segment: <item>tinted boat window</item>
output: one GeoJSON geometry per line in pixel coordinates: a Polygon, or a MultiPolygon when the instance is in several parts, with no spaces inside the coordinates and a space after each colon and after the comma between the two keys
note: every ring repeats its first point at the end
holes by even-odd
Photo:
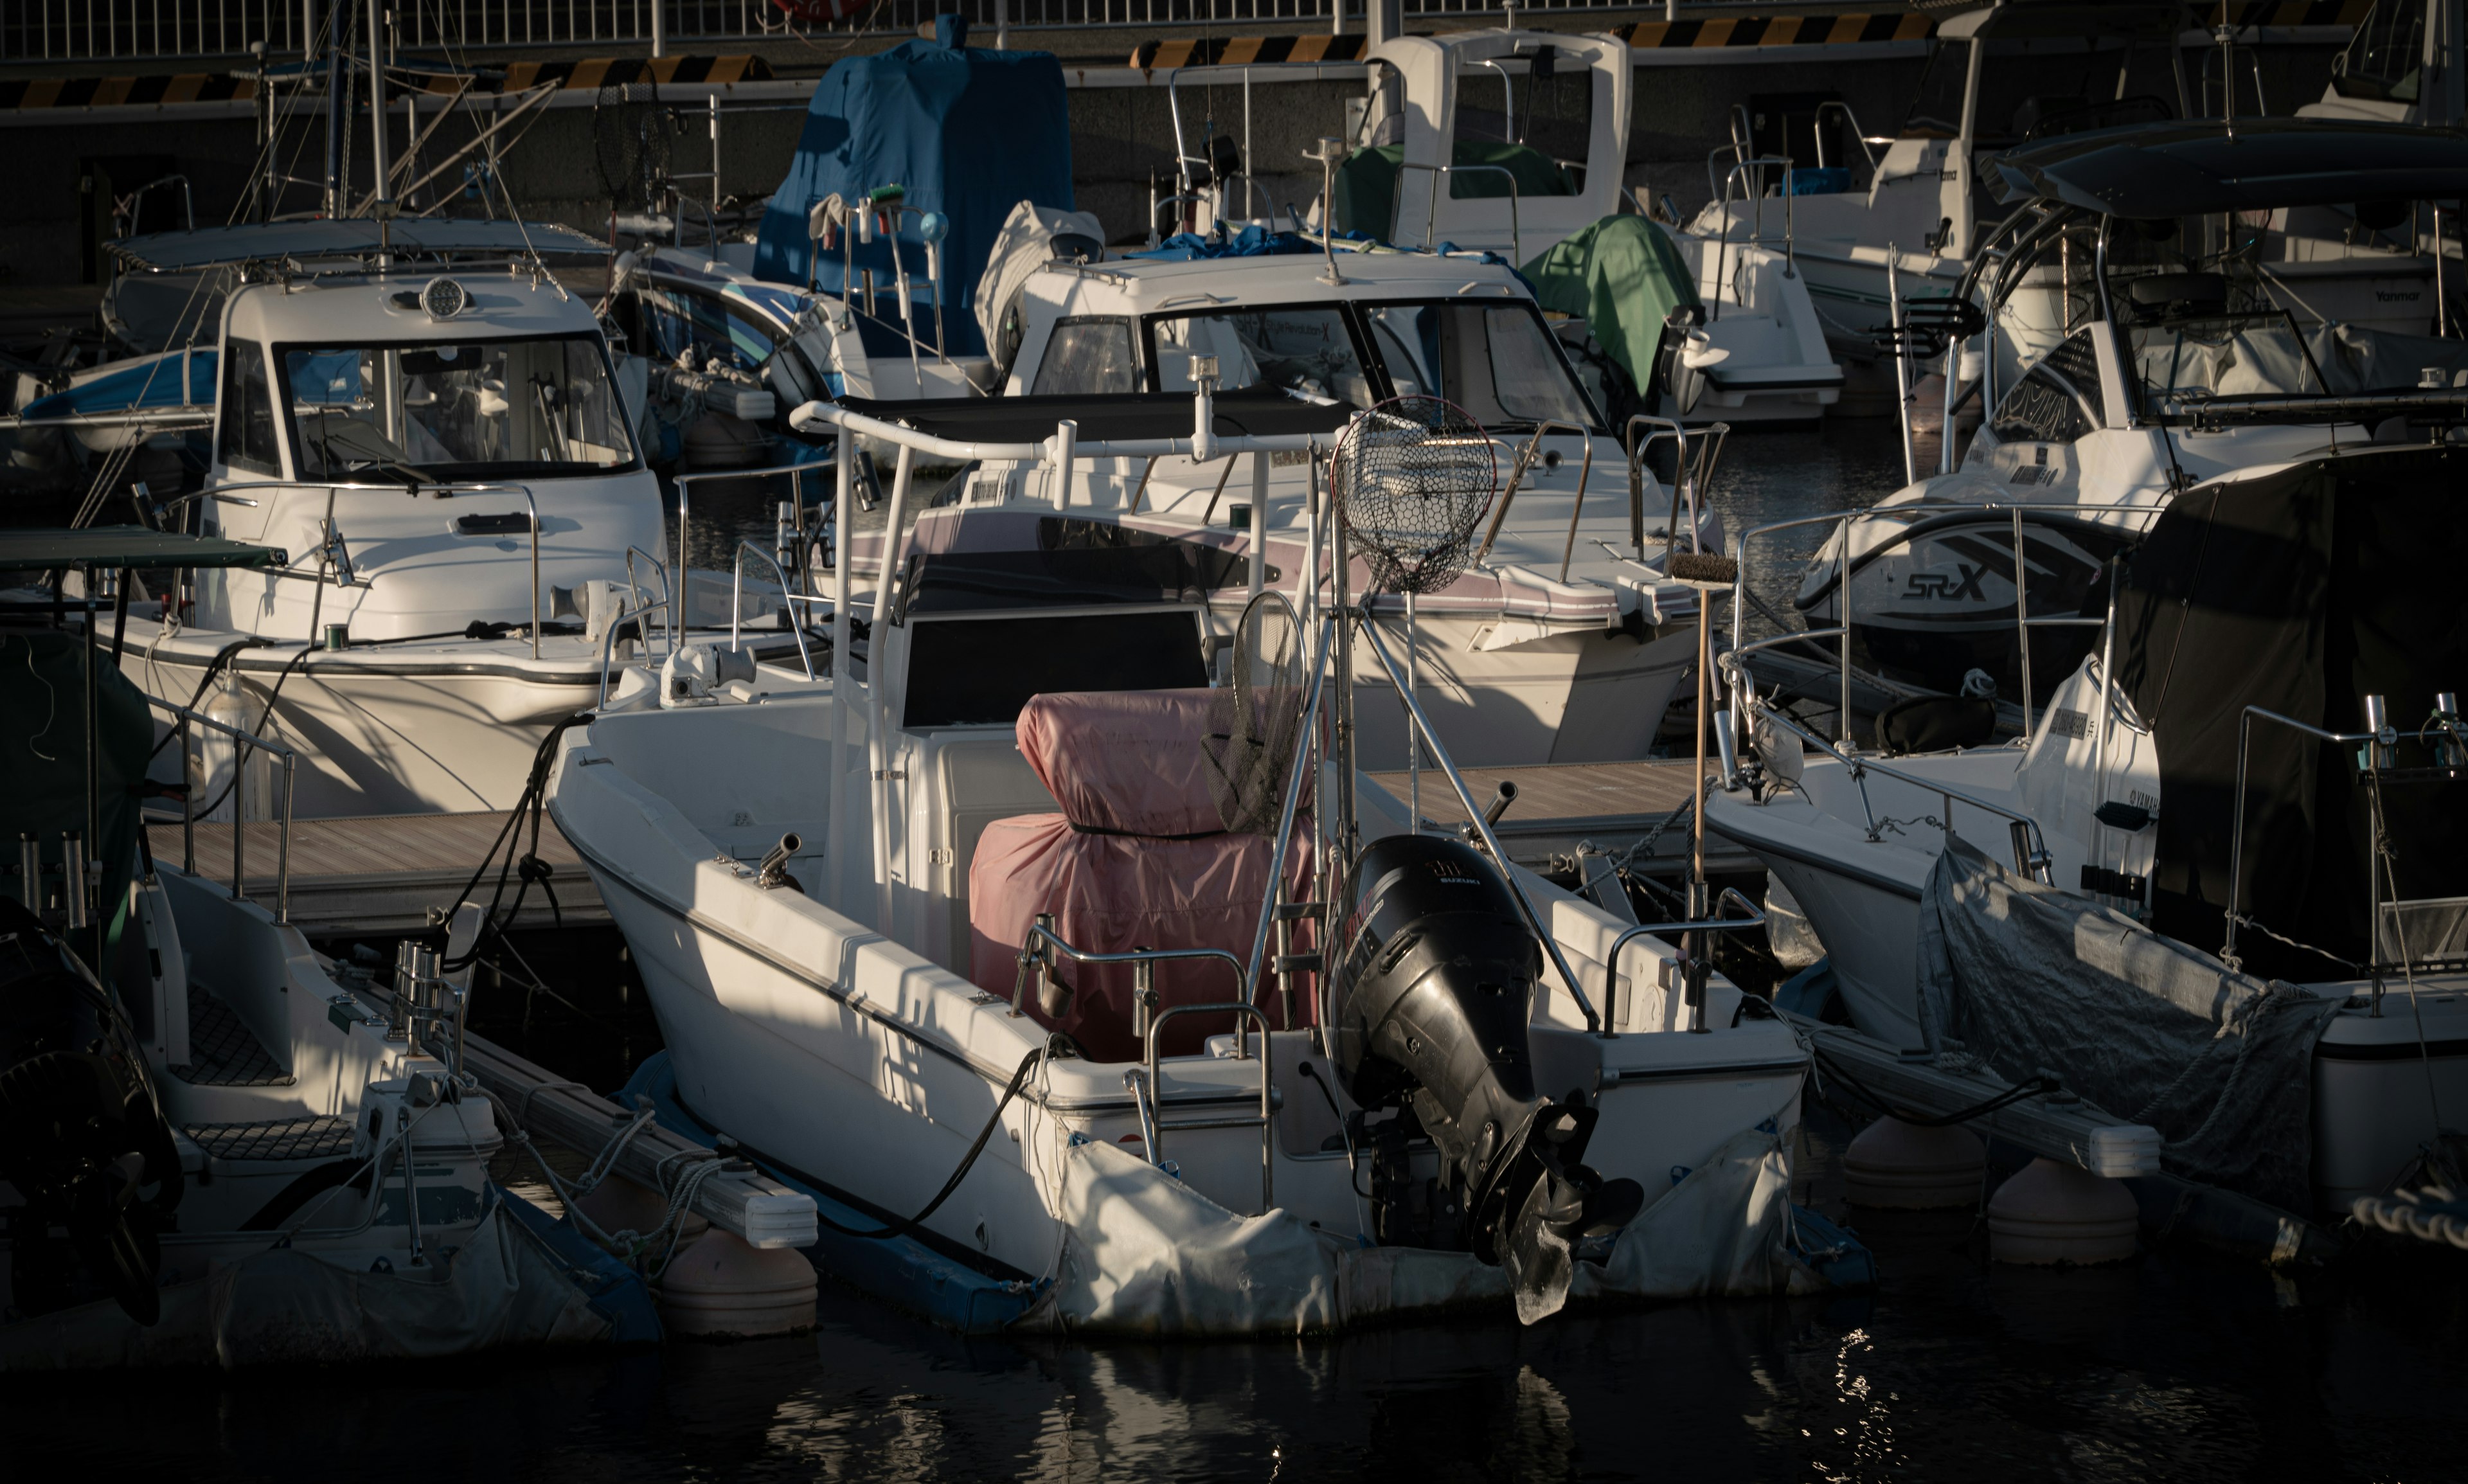
{"type": "Polygon", "coordinates": [[[1031,390],[1033,395],[1120,394],[1140,391],[1137,364],[1129,318],[1068,318],[1058,322],[1052,331],[1031,390]]]}
{"type": "Polygon", "coordinates": [[[1575,380],[1534,310],[1525,304],[1446,303],[1365,305],[1375,345],[1397,395],[1436,395],[1459,404],[1486,427],[1554,421],[1599,427],[1575,380]]]}
{"type": "Polygon", "coordinates": [[[1055,616],[1015,614],[976,621],[923,621],[912,623],[903,726],[913,731],[940,726],[1014,723],[1029,698],[1040,694],[1199,688],[1209,682],[1191,611],[1151,611],[1134,613],[1055,616]]]}

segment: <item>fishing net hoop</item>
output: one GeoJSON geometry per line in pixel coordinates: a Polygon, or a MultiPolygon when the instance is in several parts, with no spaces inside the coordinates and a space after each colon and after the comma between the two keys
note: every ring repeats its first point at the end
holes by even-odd
{"type": "Polygon", "coordinates": [[[1493,499],[1497,480],[1497,448],[1479,422],[1459,405],[1437,397],[1415,395],[1389,399],[1362,412],[1350,422],[1331,460],[1330,481],[1349,540],[1369,570],[1372,589],[1404,595],[1438,592],[1452,584],[1471,563],[1474,533],[1493,499]]]}

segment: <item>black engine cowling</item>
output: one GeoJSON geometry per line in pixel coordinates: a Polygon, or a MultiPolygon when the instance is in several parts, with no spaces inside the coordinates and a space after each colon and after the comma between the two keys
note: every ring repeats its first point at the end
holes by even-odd
{"type": "Polygon", "coordinates": [[[1582,1162],[1598,1112],[1578,1089],[1558,1100],[1538,1094],[1528,1026],[1544,956],[1504,879],[1485,856],[1459,841],[1429,835],[1396,835],[1373,842],[1355,861],[1347,884],[1349,907],[1332,983],[1330,1058],[1357,1103],[1367,1109],[1401,1107],[1435,1144],[1442,1163],[1440,1209],[1453,1213],[1456,1241],[1483,1261],[1508,1268],[1528,1322],[1557,1310],[1565,1298],[1573,1258],[1626,1224],[1642,1206],[1643,1190],[1633,1180],[1605,1181],[1582,1162]]]}
{"type": "Polygon", "coordinates": [[[26,1313],[50,1307],[33,1289],[65,1288],[40,1279],[55,1267],[43,1258],[52,1226],[65,1227],[76,1259],[140,1323],[152,1324],[159,1315],[157,1234],[183,1191],[177,1150],[162,1113],[137,1039],[111,995],[72,953],[20,904],[0,897],[0,1175],[27,1203],[11,1216],[13,1300],[26,1313]]]}

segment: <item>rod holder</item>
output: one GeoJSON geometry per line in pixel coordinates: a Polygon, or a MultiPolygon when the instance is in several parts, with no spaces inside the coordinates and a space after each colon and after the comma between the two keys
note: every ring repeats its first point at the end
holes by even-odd
{"type": "Polygon", "coordinates": [[[89,907],[84,840],[77,832],[64,833],[62,847],[63,868],[63,897],[67,914],[66,925],[73,930],[81,929],[88,925],[89,907]]]}
{"type": "Polygon", "coordinates": [[[395,992],[392,997],[385,1039],[389,1041],[410,1042],[412,1036],[414,1000],[419,989],[421,945],[408,940],[399,945],[395,972],[395,992]]]}
{"type": "Polygon", "coordinates": [[[20,893],[22,902],[28,912],[39,919],[42,913],[41,876],[38,841],[32,833],[21,833],[19,846],[20,893]]]}
{"type": "Polygon", "coordinates": [[[788,862],[802,848],[801,836],[794,832],[785,833],[760,862],[756,874],[757,885],[766,890],[796,883],[787,869],[788,862]]]}
{"type": "Polygon", "coordinates": [[[1489,802],[1484,811],[1483,820],[1486,827],[1495,826],[1515,802],[1519,795],[1518,786],[1511,780],[1501,780],[1497,786],[1494,797],[1489,802]]]}
{"type": "Polygon", "coordinates": [[[2372,734],[2362,752],[2359,763],[2365,771],[2387,771],[2395,765],[2397,732],[2389,723],[2387,697],[2370,694],[2363,698],[2365,730],[2372,734]]]}

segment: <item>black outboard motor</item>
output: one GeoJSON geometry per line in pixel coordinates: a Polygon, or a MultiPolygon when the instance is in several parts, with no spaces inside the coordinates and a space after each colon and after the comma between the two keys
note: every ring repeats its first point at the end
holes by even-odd
{"type": "MultiPolygon", "coordinates": [[[[1506,882],[1488,859],[1465,843],[1430,835],[1398,835],[1375,841],[1355,861],[1347,888],[1351,903],[1332,988],[1331,1058],[1356,1101],[1366,1109],[1398,1107],[1434,1142],[1442,1162],[1436,1211],[1452,1216],[1456,1244],[1509,1271],[1526,1323],[1561,1308],[1578,1256],[1598,1256],[1643,1205],[1643,1190],[1634,1179],[1604,1180],[1581,1162],[1598,1114],[1578,1089],[1558,1101],[1537,1095],[1527,1026],[1543,955],[1506,882]]],[[[1375,1159],[1375,1180],[1402,1173],[1401,1159],[1375,1159]]]]}
{"type": "Polygon", "coordinates": [[[0,1175],[27,1203],[11,1214],[12,1298],[21,1313],[38,1313],[76,1301],[73,1268],[79,1263],[139,1323],[151,1325],[159,1316],[157,1236],[183,1192],[179,1158],[134,1034],[115,1000],[68,949],[17,902],[0,898],[0,1175]],[[67,1230],[67,1250],[55,1262],[55,1226],[67,1230]]]}

